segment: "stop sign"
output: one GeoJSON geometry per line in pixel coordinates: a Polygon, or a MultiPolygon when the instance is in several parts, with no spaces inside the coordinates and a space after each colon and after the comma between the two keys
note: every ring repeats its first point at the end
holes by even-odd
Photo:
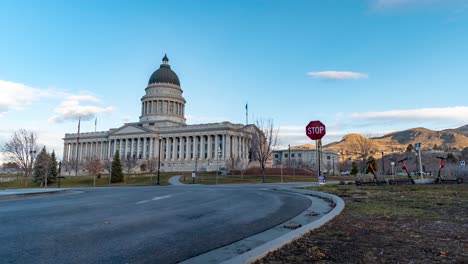
{"type": "Polygon", "coordinates": [[[310,139],[315,140],[320,140],[326,134],[326,130],[325,125],[321,122],[317,120],[318,121],[311,121],[306,127],[306,134],[310,139]]]}

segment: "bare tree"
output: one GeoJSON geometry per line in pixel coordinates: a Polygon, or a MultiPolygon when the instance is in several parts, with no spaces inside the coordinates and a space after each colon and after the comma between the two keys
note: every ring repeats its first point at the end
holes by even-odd
{"type": "Polygon", "coordinates": [[[84,164],[84,168],[88,173],[89,175],[93,175],[93,182],[94,188],[96,185],[96,177],[100,176],[100,174],[103,170],[103,165],[101,161],[97,159],[89,159],[91,160],[87,160],[84,164]]]}
{"type": "Polygon", "coordinates": [[[361,160],[361,163],[362,171],[364,171],[365,165],[369,156],[370,156],[372,152],[374,152],[376,147],[373,141],[367,137],[362,136],[357,138],[355,144],[354,148],[359,152],[361,160]]]}
{"type": "Polygon", "coordinates": [[[265,166],[272,153],[274,148],[278,145],[278,134],[279,130],[274,128],[273,121],[272,119],[265,120],[261,119],[257,121],[252,140],[252,159],[259,161],[261,167],[262,173],[262,182],[265,182],[265,166]]]}
{"type": "Polygon", "coordinates": [[[68,172],[69,177],[70,176],[72,171],[75,170],[76,166],[76,159],[71,159],[68,161],[62,161],[62,166],[65,172],[68,172]]]}
{"type": "Polygon", "coordinates": [[[137,160],[135,158],[131,158],[130,156],[130,158],[123,160],[123,164],[125,171],[126,169],[127,174],[130,174],[132,171],[137,165],[137,160]]]}
{"type": "Polygon", "coordinates": [[[96,159],[89,159],[91,160],[87,160],[84,164],[84,168],[88,173],[90,175],[98,176],[103,170],[103,165],[100,160],[96,159]]]}
{"type": "Polygon", "coordinates": [[[24,186],[27,187],[28,185],[28,179],[32,174],[33,166],[36,156],[39,152],[39,148],[37,144],[37,137],[35,133],[26,131],[25,129],[20,129],[19,131],[15,131],[12,136],[10,140],[6,142],[2,150],[4,157],[5,161],[13,163],[17,165],[19,169],[23,176],[24,182],[24,186]]]}
{"type": "Polygon", "coordinates": [[[158,164],[158,158],[153,157],[153,158],[147,160],[146,163],[146,167],[151,176],[150,180],[152,184],[153,172],[157,170],[158,164]]]}

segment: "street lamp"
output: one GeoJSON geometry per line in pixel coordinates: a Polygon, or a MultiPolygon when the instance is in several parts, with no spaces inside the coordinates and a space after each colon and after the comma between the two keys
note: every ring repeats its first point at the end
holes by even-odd
{"type": "Polygon", "coordinates": [[[385,175],[384,160],[384,151],[383,150],[381,151],[382,157],[382,175],[385,175]]]}
{"type": "Polygon", "coordinates": [[[161,142],[162,138],[160,137],[159,136],[158,149],[158,166],[157,177],[157,181],[156,185],[160,185],[160,162],[161,158],[160,160],[161,154],[161,142]]]}
{"type": "Polygon", "coordinates": [[[219,168],[219,157],[221,154],[221,148],[218,148],[217,157],[217,165],[216,180],[216,184],[218,184],[218,180],[219,168]]]}
{"type": "Polygon", "coordinates": [[[195,178],[196,176],[197,178],[197,161],[199,157],[198,153],[196,156],[195,165],[195,177],[194,177],[192,177],[193,181],[193,184],[195,184],[195,178]]]}
{"type": "Polygon", "coordinates": [[[111,185],[112,169],[112,160],[113,162],[112,156],[109,160],[109,173],[108,184],[111,185]]]}

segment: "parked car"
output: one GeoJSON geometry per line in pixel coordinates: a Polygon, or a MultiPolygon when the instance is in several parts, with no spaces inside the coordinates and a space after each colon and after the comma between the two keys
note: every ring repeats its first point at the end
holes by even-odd
{"type": "Polygon", "coordinates": [[[340,175],[345,176],[350,175],[350,172],[348,171],[342,171],[340,174],[340,175]]]}

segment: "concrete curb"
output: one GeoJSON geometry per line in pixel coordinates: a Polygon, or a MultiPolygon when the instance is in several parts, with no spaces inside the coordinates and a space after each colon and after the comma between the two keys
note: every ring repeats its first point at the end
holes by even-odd
{"type": "Polygon", "coordinates": [[[55,194],[59,194],[64,193],[70,190],[71,189],[63,189],[59,190],[48,190],[33,192],[22,192],[7,194],[1,194],[0,196],[0,200],[5,200],[17,198],[31,197],[36,196],[46,195],[55,194]]]}
{"type": "Polygon", "coordinates": [[[321,218],[311,223],[300,228],[294,230],[284,235],[253,249],[231,259],[221,263],[226,264],[251,263],[263,257],[272,251],[276,250],[289,243],[299,238],[310,231],[316,229],[331,220],[335,217],[341,213],[345,206],[345,202],[339,197],[331,194],[321,192],[305,190],[296,189],[292,191],[299,193],[307,195],[312,195],[327,199],[329,199],[335,203],[335,207],[327,214],[321,218]]]}

